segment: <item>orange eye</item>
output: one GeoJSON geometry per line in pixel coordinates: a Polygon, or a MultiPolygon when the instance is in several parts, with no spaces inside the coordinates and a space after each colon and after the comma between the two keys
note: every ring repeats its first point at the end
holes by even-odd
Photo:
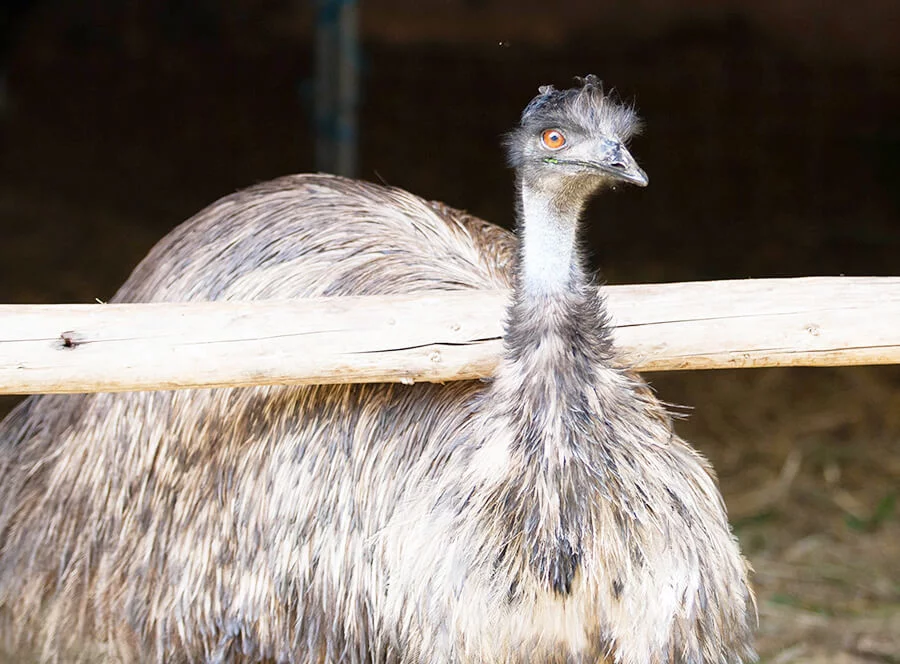
{"type": "Polygon", "coordinates": [[[542,132],[541,137],[541,141],[544,146],[545,147],[552,150],[557,150],[563,147],[566,143],[565,135],[559,129],[547,129],[542,132]]]}

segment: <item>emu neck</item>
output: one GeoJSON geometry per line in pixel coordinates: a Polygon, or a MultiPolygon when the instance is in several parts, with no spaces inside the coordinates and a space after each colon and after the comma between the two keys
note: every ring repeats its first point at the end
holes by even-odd
{"type": "MultiPolygon", "coordinates": [[[[603,453],[602,434],[595,431],[606,407],[597,388],[608,382],[612,351],[603,300],[582,268],[577,242],[577,227],[583,206],[593,188],[584,187],[583,197],[547,197],[541,191],[522,185],[520,202],[520,263],[512,301],[507,312],[504,355],[492,385],[490,399],[494,407],[484,411],[487,429],[497,428],[496,440],[508,440],[506,452],[522,459],[530,474],[508,478],[522,496],[552,496],[571,491],[589,469],[602,467],[602,463],[584,462],[603,453]]],[[[581,518],[576,512],[585,505],[574,501],[563,515],[556,506],[535,498],[526,509],[537,510],[526,520],[542,533],[532,533],[537,540],[551,540],[581,518]]],[[[574,551],[579,543],[572,541],[574,551]]]]}
{"type": "Polygon", "coordinates": [[[518,278],[513,300],[507,315],[506,350],[502,374],[511,379],[507,385],[522,397],[520,405],[528,411],[539,406],[527,403],[529,395],[540,399],[552,394],[552,401],[564,409],[583,401],[585,389],[593,383],[596,371],[605,367],[611,350],[604,303],[583,268],[577,238],[577,227],[585,203],[595,187],[592,183],[576,180],[549,192],[524,182],[521,186],[520,221],[521,252],[518,278]]]}
{"type": "Polygon", "coordinates": [[[522,182],[521,189],[520,232],[522,236],[520,287],[525,297],[557,294],[578,288],[583,278],[577,247],[577,225],[586,200],[576,192],[574,199],[567,197],[565,191],[550,192],[522,182]]]}

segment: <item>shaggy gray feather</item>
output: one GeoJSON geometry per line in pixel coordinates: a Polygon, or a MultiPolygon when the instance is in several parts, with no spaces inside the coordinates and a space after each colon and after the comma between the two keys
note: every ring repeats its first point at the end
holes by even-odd
{"type": "Polygon", "coordinates": [[[510,140],[521,192],[521,233],[552,238],[550,248],[520,248],[512,235],[470,216],[396,189],[323,175],[289,176],[222,198],[168,235],[150,252],[113,299],[118,302],[296,298],[516,287],[508,315],[505,358],[492,382],[284,387],[30,397],[0,423],[0,628],[6,646],[20,661],[390,663],[732,663],[751,656],[752,597],[746,571],[708,464],[673,432],[665,412],[640,380],[621,368],[608,332],[604,303],[581,266],[572,228],[588,196],[616,178],[546,159],[537,143],[539,132],[552,126],[568,132],[571,154],[606,154],[631,134],[637,119],[588,79],[569,92],[543,88],[510,140]],[[564,280],[551,273],[557,249],[566,259],[564,280]]]}

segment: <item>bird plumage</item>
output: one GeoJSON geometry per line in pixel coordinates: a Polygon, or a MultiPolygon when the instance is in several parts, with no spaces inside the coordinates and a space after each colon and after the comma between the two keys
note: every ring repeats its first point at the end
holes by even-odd
{"type": "Polygon", "coordinates": [[[751,596],[746,571],[706,461],[675,435],[664,410],[639,379],[620,367],[602,301],[579,259],[576,222],[593,191],[617,180],[647,181],[624,146],[637,121],[590,77],[568,92],[543,87],[508,141],[520,192],[520,248],[510,234],[471,216],[396,189],[321,175],[286,177],[225,197],[176,229],[155,247],[118,292],[114,301],[266,299],[513,287],[502,364],[491,382],[283,387],[31,397],[0,425],[0,627],[9,647],[51,659],[92,661],[466,663],[737,662],[750,655],[751,596]],[[541,148],[541,133],[552,128],[568,140],[562,148],[541,148]]]}

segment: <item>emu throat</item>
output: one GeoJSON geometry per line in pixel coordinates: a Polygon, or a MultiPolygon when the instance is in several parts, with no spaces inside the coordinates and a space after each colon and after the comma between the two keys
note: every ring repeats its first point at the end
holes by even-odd
{"type": "Polygon", "coordinates": [[[521,240],[520,288],[524,289],[524,296],[552,295],[579,289],[585,279],[577,246],[577,234],[579,219],[585,204],[594,187],[581,183],[574,182],[565,187],[561,180],[551,188],[523,182],[521,188],[519,232],[521,240]]]}

